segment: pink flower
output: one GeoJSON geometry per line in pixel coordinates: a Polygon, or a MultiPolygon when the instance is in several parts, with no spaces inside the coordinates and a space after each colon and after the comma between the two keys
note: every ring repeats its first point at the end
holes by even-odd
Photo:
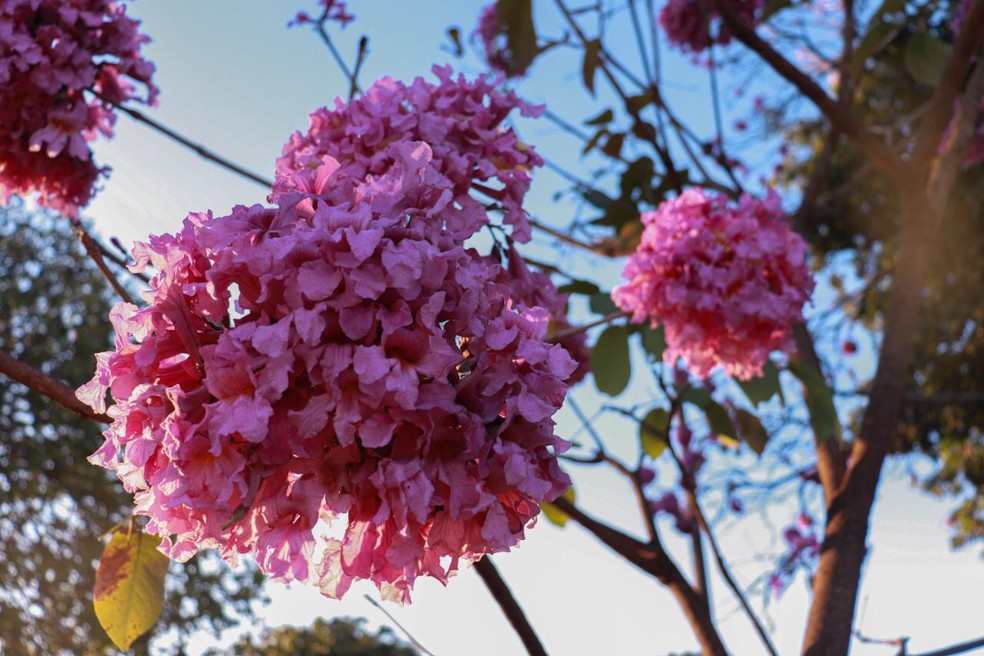
{"type": "Polygon", "coordinates": [[[497,2],[493,2],[484,7],[481,11],[478,23],[473,33],[481,42],[484,52],[486,62],[490,69],[507,77],[524,77],[527,71],[517,69],[512,60],[512,55],[509,49],[508,36],[504,24],[500,22],[497,2]]]}
{"type": "Polygon", "coordinates": [[[89,201],[98,178],[107,172],[94,163],[89,145],[100,133],[110,137],[115,116],[112,105],[134,100],[155,105],[157,92],[151,81],[154,66],[139,56],[140,47],[150,39],[138,32],[139,23],[127,17],[123,4],[110,0],[77,0],[71,3],[52,0],[10,0],[0,5],[0,201],[6,203],[13,194],[37,193],[39,202],[72,217],[89,201]],[[135,97],[138,83],[147,89],[144,99],[135,97]]]}
{"type": "Polygon", "coordinates": [[[643,215],[644,231],[638,250],[629,257],[623,275],[629,282],[616,288],[611,296],[620,309],[632,312],[632,321],[664,325],[668,347],[663,356],[669,364],[682,357],[693,374],[705,378],[718,365],[729,375],[745,380],[760,374],[769,354],[776,350],[792,351],[791,326],[802,319],[802,308],[814,287],[806,263],[806,244],[783,221],[779,197],[772,191],[764,202],[745,196],[733,207],[724,196],[710,196],[695,188],[643,215]]]}
{"type": "MultiPolygon", "coordinates": [[[[720,19],[713,0],[668,0],[660,12],[658,19],[660,24],[666,32],[670,42],[687,52],[699,53],[705,50],[713,44],[725,45],[731,42],[732,35],[720,19]]],[[[733,0],[731,4],[742,19],[750,24],[754,24],[756,14],[765,4],[765,0],[733,0]]]]}
{"type": "MultiPolygon", "coordinates": [[[[138,268],[152,263],[156,271],[143,309],[122,305],[115,311],[116,351],[99,356],[97,374],[79,395],[96,408],[112,393],[106,443],[90,460],[116,472],[135,495],[135,512],[149,517],[148,530],[166,536],[162,548],[174,558],[186,559],[200,549],[217,548],[228,561],[251,552],[262,570],[274,578],[309,582],[328,596],[340,597],[356,579],[371,579],[387,597],[407,602],[418,575],[446,581],[461,563],[515,547],[539,512],[539,502],[556,498],[570,486],[555,457],[569,446],[554,433],[553,416],[563,402],[575,364],[564,348],[546,341],[552,308],[537,307],[533,293],[519,300],[496,260],[463,245],[467,232],[447,203],[472,204],[478,224],[488,220],[468,185],[456,188],[458,165],[482,166],[480,141],[462,142],[465,156],[455,152],[456,137],[433,143],[401,139],[355,156],[351,148],[362,145],[339,124],[339,138],[318,144],[350,159],[319,153],[300,170],[285,168],[275,193],[277,208],[237,207],[228,215],[191,214],[178,234],[155,237],[133,249],[138,268]],[[318,524],[335,522],[344,526],[342,539],[328,539],[318,524]]],[[[363,104],[338,108],[350,128],[379,136],[393,128],[387,121],[440,125],[440,114],[366,119],[377,109],[372,91],[363,104]]],[[[504,131],[446,125],[439,131],[502,142],[504,131]]],[[[490,110],[469,102],[462,105],[484,117],[490,110]]],[[[441,96],[462,103],[461,97],[446,89],[441,96]]]]}

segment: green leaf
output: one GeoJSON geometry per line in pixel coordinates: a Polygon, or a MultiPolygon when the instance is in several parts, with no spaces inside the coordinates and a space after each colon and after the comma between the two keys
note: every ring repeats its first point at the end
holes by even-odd
{"type": "Polygon", "coordinates": [[[591,362],[591,368],[596,385],[600,391],[610,396],[617,396],[627,387],[631,373],[631,367],[628,344],[628,330],[623,326],[610,326],[601,333],[592,351],[591,362]]]}
{"type": "MultiPolygon", "coordinates": [[[[547,520],[559,527],[564,527],[570,517],[556,506],[549,502],[540,502],[540,506],[547,520]]],[[[576,503],[576,494],[573,483],[561,497],[573,505],[576,503]]]]}
{"type": "Polygon", "coordinates": [[[608,130],[605,128],[600,128],[597,132],[588,139],[581,151],[581,155],[584,155],[594,149],[603,137],[609,134],[608,130]]]}
{"type": "Polygon", "coordinates": [[[663,408],[655,408],[647,414],[639,425],[639,432],[640,442],[643,450],[654,459],[659,458],[667,446],[666,435],[670,422],[670,414],[663,408]]]}
{"type": "Polygon", "coordinates": [[[601,150],[607,155],[616,159],[620,157],[621,152],[625,137],[625,133],[617,132],[611,134],[601,150]]]}
{"type": "Polygon", "coordinates": [[[562,293],[575,294],[590,296],[600,293],[600,289],[596,284],[584,280],[574,279],[569,282],[559,287],[558,291],[562,293]]]}
{"type": "Polygon", "coordinates": [[[452,54],[458,58],[462,57],[464,52],[461,40],[461,35],[459,27],[451,27],[447,29],[446,34],[451,42],[453,47],[452,54]]]}
{"type": "Polygon", "coordinates": [[[507,37],[508,48],[511,54],[511,64],[516,71],[526,71],[538,53],[537,46],[537,37],[532,12],[532,0],[497,0],[497,16],[499,25],[505,29],[507,37]]]}
{"type": "Polygon", "coordinates": [[[582,64],[582,79],[585,86],[593,96],[595,92],[595,75],[600,62],[600,52],[601,44],[599,39],[593,39],[585,43],[584,57],[582,64]]]}
{"type": "Polygon", "coordinates": [[[650,93],[644,93],[638,95],[632,96],[627,99],[626,104],[628,110],[630,114],[636,114],[655,101],[655,96],[650,93]]]}
{"type": "Polygon", "coordinates": [[[644,350],[649,354],[657,361],[661,361],[663,353],[667,347],[664,331],[662,326],[652,328],[645,326],[640,329],[641,340],[644,350]]]}
{"type": "Polygon", "coordinates": [[[157,621],[163,608],[164,581],[170,560],[157,550],[161,538],[133,529],[114,533],[103,553],[95,575],[94,606],[97,618],[109,637],[119,649],[126,651],[136,639],[151,629],[157,621]]]}
{"type": "Polygon", "coordinates": [[[738,432],[742,440],[758,455],[762,454],[769,440],[769,436],[763,425],[757,416],[743,409],[736,410],[736,419],[738,426],[738,432]]]}
{"type": "Polygon", "coordinates": [[[767,361],[763,369],[763,376],[742,381],[738,383],[750,401],[756,406],[769,400],[780,391],[780,383],[778,370],[771,361],[767,361]]]}
{"type": "Polygon", "coordinates": [[[600,126],[605,125],[614,120],[614,114],[613,109],[609,108],[594,117],[585,121],[585,125],[592,126],[600,126]]]}
{"type": "Polygon", "coordinates": [[[913,35],[907,42],[904,58],[906,68],[918,81],[934,86],[938,83],[950,54],[951,48],[935,36],[927,32],[920,32],[913,35]]]}
{"type": "Polygon", "coordinates": [[[604,210],[608,208],[614,201],[604,193],[596,189],[591,188],[582,190],[581,195],[589,204],[599,209],[604,210]]]}
{"type": "Polygon", "coordinates": [[[807,365],[800,360],[792,360],[789,365],[789,369],[804,385],[805,396],[810,416],[811,425],[816,441],[826,440],[834,435],[838,424],[838,420],[832,392],[820,372],[815,368],[807,365]]]}
{"type": "Polygon", "coordinates": [[[590,310],[595,313],[604,316],[612,314],[619,311],[617,307],[612,300],[609,292],[601,292],[590,297],[589,304],[590,310]]]}
{"type": "Polygon", "coordinates": [[[725,409],[718,403],[712,399],[709,391],[701,388],[688,388],[683,395],[683,400],[697,406],[704,412],[711,430],[717,435],[721,435],[731,438],[737,438],[738,434],[730,417],[725,409]]]}

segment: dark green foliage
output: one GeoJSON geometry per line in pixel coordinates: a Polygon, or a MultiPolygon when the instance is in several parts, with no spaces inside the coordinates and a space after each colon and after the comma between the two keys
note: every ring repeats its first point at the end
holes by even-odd
{"type": "MultiPolygon", "coordinates": [[[[131,498],[113,476],[85,460],[102,443],[101,426],[82,420],[55,404],[0,375],[0,640],[0,652],[8,656],[116,653],[96,620],[92,606],[94,569],[103,547],[100,536],[129,512],[131,498]]],[[[0,214],[0,349],[76,387],[90,378],[94,369],[94,354],[112,346],[108,316],[113,292],[78,244],[66,219],[30,215],[16,206],[0,214]]],[[[168,598],[158,630],[176,629],[180,634],[197,627],[223,628],[232,624],[235,613],[250,615],[249,601],[257,594],[259,579],[252,570],[233,575],[211,555],[170,569],[168,598]]]]}
{"type": "Polygon", "coordinates": [[[389,628],[384,627],[375,633],[369,633],[363,626],[365,619],[336,618],[329,621],[319,619],[310,627],[303,628],[283,627],[264,633],[258,640],[245,637],[227,649],[208,651],[205,656],[416,656],[417,652],[397,639],[389,628]]]}

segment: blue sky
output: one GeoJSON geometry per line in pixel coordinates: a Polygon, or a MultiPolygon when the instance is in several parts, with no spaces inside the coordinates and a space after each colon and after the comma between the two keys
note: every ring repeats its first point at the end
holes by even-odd
{"type": "MultiPolygon", "coordinates": [[[[130,5],[154,41],[145,52],[158,65],[156,80],[162,91],[160,107],[150,112],[154,118],[265,176],[272,176],[274,160],[290,132],[307,127],[306,113],[345,92],[346,82],[313,32],[285,27],[296,10],[314,8],[303,0],[141,0],[130,5]]],[[[495,559],[552,654],[662,655],[695,648],[696,641],[671,596],[656,583],[613,556],[573,523],[561,531],[542,520],[516,552],[495,559]]],[[[873,545],[860,598],[859,626],[876,637],[912,636],[911,651],[924,651],[984,634],[979,608],[984,608],[984,565],[976,549],[952,554],[943,522],[949,505],[911,489],[905,472],[910,463],[891,464],[874,513],[873,545]]],[[[126,245],[154,233],[174,231],[189,211],[227,212],[233,204],[263,202],[265,191],[205,161],[122,115],[115,139],[96,145],[97,159],[115,170],[87,213],[101,234],[119,236],[126,245]]],[[[384,75],[407,79],[452,58],[440,49],[450,24],[470,33],[482,3],[427,0],[379,0],[351,3],[358,22],[337,35],[340,49],[351,57],[361,30],[370,33],[370,54],[361,76],[364,84],[384,75]]],[[[465,570],[445,588],[430,580],[418,581],[413,605],[388,610],[437,656],[467,653],[482,656],[522,653],[517,639],[477,577],[465,570]]],[[[579,55],[563,47],[535,65],[531,81],[521,84],[520,92],[576,123],[603,108],[606,97],[593,101],[581,91],[579,55]]],[[[372,586],[355,586],[343,602],[328,600],[309,588],[272,585],[274,602],[264,613],[269,624],[307,624],[317,616],[365,615],[375,622],[386,621],[361,595],[376,593],[372,586]]],[[[723,526],[721,538],[731,554],[738,579],[747,585],[766,568],[761,559],[783,551],[776,529],[755,515],[723,526]]],[[[589,511],[630,531],[640,531],[628,488],[612,473],[575,471],[580,503],[589,511]]],[[[711,124],[706,76],[682,57],[668,57],[665,68],[667,96],[706,135],[711,124]]],[[[809,596],[802,576],[783,597],[766,608],[781,653],[797,653],[809,596]]],[[[555,127],[542,123],[520,125],[523,137],[551,159],[586,175],[604,162],[579,158],[579,146],[555,127]]],[[[711,584],[718,619],[730,648],[739,655],[762,653],[756,638],[717,576],[711,584]]],[[[546,222],[563,228],[578,211],[572,203],[552,199],[565,185],[555,173],[540,171],[530,198],[531,211],[546,222]]],[[[566,268],[610,285],[617,282],[620,263],[606,263],[544,243],[529,252],[562,261],[566,268]]],[[[607,436],[635,435],[633,425],[606,415],[595,426],[607,436]]],[[[549,3],[537,3],[541,31],[557,37],[562,32],[549,3]]],[[[573,394],[589,413],[604,402],[588,380],[573,394]]],[[[727,91],[727,124],[746,115],[750,98],[738,99],[727,91]]],[[[629,399],[644,400],[649,390],[638,370],[629,399]]],[[[574,434],[579,422],[566,412],[559,417],[560,435],[574,434]]],[[[623,38],[611,41],[633,67],[638,62],[623,38]]],[[[667,539],[687,571],[685,543],[671,536],[667,539]]],[[[482,67],[470,56],[454,67],[475,75],[482,67]]],[[[891,648],[858,646],[854,654],[888,655],[891,648]]],[[[787,505],[771,518],[780,525],[787,505]]],[[[757,607],[764,601],[761,593],[752,596],[757,607]]]]}

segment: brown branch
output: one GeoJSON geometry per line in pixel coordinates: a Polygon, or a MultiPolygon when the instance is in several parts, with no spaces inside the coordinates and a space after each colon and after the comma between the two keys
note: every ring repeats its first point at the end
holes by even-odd
{"type": "Polygon", "coordinates": [[[767,651],[773,656],[778,656],[778,652],[767,632],[752,608],[745,595],[735,580],[725,559],[710,525],[709,525],[693,491],[688,489],[688,498],[698,524],[705,534],[721,575],[738,600],[746,615],[753,625],[767,651]]]}
{"type": "Polygon", "coordinates": [[[547,653],[521,607],[508,586],[492,562],[490,556],[486,556],[474,563],[474,569],[500,607],[521,640],[529,656],[547,656],[547,653]]]}
{"type": "Polygon", "coordinates": [[[103,249],[94,240],[81,223],[75,223],[75,229],[76,233],[87,254],[119,296],[122,299],[127,303],[134,304],[134,300],[128,291],[119,281],[107,265],[103,256],[103,249]]]}
{"type": "Polygon", "coordinates": [[[168,127],[145,115],[140,111],[120,105],[113,105],[118,109],[137,121],[150,127],[194,152],[203,158],[264,187],[268,189],[272,187],[273,182],[226,159],[198,143],[192,141],[168,127]]]}
{"type": "Polygon", "coordinates": [[[578,248],[594,254],[606,257],[614,257],[614,250],[599,244],[594,244],[583,242],[571,236],[564,232],[535,220],[531,218],[529,221],[531,227],[555,238],[561,242],[578,248]]]}
{"type": "Polygon", "coordinates": [[[604,544],[630,562],[668,587],[679,603],[705,654],[713,656],[725,656],[727,652],[715,627],[713,618],[708,611],[701,598],[688,583],[670,556],[657,545],[645,544],[591,517],[565,499],[559,498],[551,503],[591,533],[604,544]]]}
{"type": "Polygon", "coordinates": [[[973,61],[973,54],[979,48],[984,32],[984,0],[977,0],[971,7],[964,19],[961,31],[957,37],[950,55],[931,100],[922,125],[917,136],[917,144],[911,159],[915,166],[919,167],[932,158],[952,114],[952,107],[973,61]]]}
{"type": "Polygon", "coordinates": [[[82,418],[108,424],[113,421],[106,415],[94,412],[91,408],[76,397],[74,389],[63,382],[52,377],[17,359],[5,351],[0,351],[0,372],[11,379],[24,385],[33,391],[50,399],[82,418]]]}
{"type": "MultiPolygon", "coordinates": [[[[816,449],[818,475],[827,503],[834,497],[843,480],[846,466],[842,430],[839,419],[835,417],[833,432],[828,435],[814,435],[816,449]]],[[[821,363],[812,337],[805,323],[799,323],[793,327],[793,336],[796,344],[797,356],[808,366],[822,373],[821,363]]],[[[806,398],[805,383],[803,392],[806,398]]]]}
{"type": "Polygon", "coordinates": [[[778,74],[792,84],[805,96],[842,132],[855,140],[873,162],[889,171],[895,171],[899,166],[899,160],[884,143],[865,130],[853,115],[846,103],[842,104],[832,98],[813,80],[794,65],[758,35],[753,27],[740,17],[731,0],[713,0],[718,12],[732,34],[747,47],[754,52],[778,74]]]}
{"type": "MultiPolygon", "coordinates": [[[[897,180],[897,187],[902,215],[902,226],[895,268],[884,312],[884,333],[877,368],[859,433],[852,446],[849,468],[840,487],[828,501],[826,529],[814,586],[814,599],[804,640],[804,653],[808,656],[848,652],[862,565],[867,552],[866,541],[870,514],[882,467],[896,427],[915,350],[915,341],[920,319],[920,303],[946,204],[951,195],[977,113],[976,103],[965,110],[957,126],[956,146],[952,147],[925,184],[922,178],[897,180]]],[[[978,66],[967,86],[966,97],[979,97],[984,91],[984,66],[978,66]]],[[[978,0],[975,8],[984,12],[984,0],[978,0]]]]}

